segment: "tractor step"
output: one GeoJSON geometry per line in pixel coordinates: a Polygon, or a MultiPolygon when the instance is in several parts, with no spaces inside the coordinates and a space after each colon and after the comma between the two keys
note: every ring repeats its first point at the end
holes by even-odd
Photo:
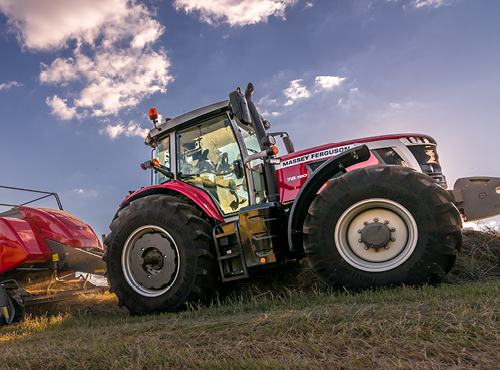
{"type": "Polygon", "coordinates": [[[243,253],[238,231],[238,221],[219,225],[213,229],[213,236],[216,249],[217,257],[222,277],[223,282],[241,279],[249,276],[245,261],[244,253],[243,253]]]}

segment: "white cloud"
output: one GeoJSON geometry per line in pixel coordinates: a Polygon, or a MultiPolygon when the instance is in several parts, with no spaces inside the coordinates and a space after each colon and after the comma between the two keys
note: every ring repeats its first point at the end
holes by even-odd
{"type": "Polygon", "coordinates": [[[5,83],[1,83],[0,86],[0,91],[4,90],[8,90],[12,87],[19,87],[24,86],[23,84],[16,81],[10,81],[12,82],[5,83]]]}
{"type": "Polygon", "coordinates": [[[283,90],[283,92],[287,98],[288,99],[286,103],[283,105],[288,106],[294,104],[294,102],[300,99],[304,99],[309,98],[311,94],[307,89],[306,87],[301,85],[302,79],[298,79],[296,80],[290,81],[290,85],[287,89],[283,90]]]}
{"type": "Polygon", "coordinates": [[[80,118],[81,116],[77,112],[75,107],[67,107],[67,99],[62,99],[55,95],[52,98],[48,97],[46,99],[46,103],[51,109],[51,113],[57,117],[62,120],[69,120],[75,118],[80,118]]]}
{"type": "Polygon", "coordinates": [[[73,58],[69,58],[65,59],[57,58],[52,62],[50,66],[43,63],[41,63],[42,72],[40,74],[40,81],[44,83],[51,83],[64,85],[71,81],[78,79],[77,70],[75,67],[73,58]]]}
{"type": "Polygon", "coordinates": [[[345,79],[337,76],[317,76],[315,79],[315,86],[319,89],[330,90],[340,85],[345,79]]]}
{"type": "Polygon", "coordinates": [[[166,91],[166,87],[173,79],[169,73],[170,63],[163,49],[153,49],[153,45],[164,31],[164,27],[157,21],[153,19],[153,15],[144,5],[132,0],[54,0],[49,2],[37,0],[0,0],[0,9],[8,18],[8,23],[12,31],[16,33],[22,46],[33,51],[55,51],[72,46],[72,57],[60,57],[47,64],[41,63],[40,82],[64,87],[66,96],[47,98],[46,102],[60,119],[84,118],[86,109],[91,116],[115,115],[121,110],[136,106],[140,101],[154,93],[166,91]]]}
{"type": "Polygon", "coordinates": [[[337,87],[341,85],[346,78],[342,77],[334,76],[316,76],[314,84],[315,89],[311,93],[307,87],[303,85],[303,80],[299,79],[293,80],[289,82],[289,87],[282,91],[287,99],[283,106],[290,106],[294,104],[297,100],[301,100],[310,98],[314,94],[326,90],[332,90],[337,87]]]}
{"type": "Polygon", "coordinates": [[[439,8],[437,7],[452,5],[450,4],[454,1],[452,0],[412,0],[412,5],[417,8],[423,7],[427,6],[430,7],[439,8]]]}
{"type": "Polygon", "coordinates": [[[227,23],[231,26],[242,26],[264,22],[271,16],[280,17],[285,20],[285,9],[294,5],[298,0],[175,0],[173,4],[174,8],[178,11],[183,10],[186,14],[197,13],[201,22],[207,23],[211,25],[217,25],[221,23],[227,23]]]}
{"type": "Polygon", "coordinates": [[[85,42],[90,43],[95,39],[101,28],[107,24],[115,22],[123,17],[130,11],[126,0],[54,0],[50,1],[30,0],[0,0],[0,9],[8,18],[8,24],[13,32],[17,34],[18,39],[23,46],[33,50],[43,50],[56,49],[66,46],[70,40],[75,39],[79,42],[85,42]]]}
{"type": "Polygon", "coordinates": [[[94,190],[86,190],[79,188],[81,189],[75,189],[72,191],[76,194],[80,196],[87,197],[96,197],[98,196],[98,192],[94,190]]]}
{"type": "Polygon", "coordinates": [[[277,101],[276,99],[269,99],[269,95],[267,95],[263,97],[258,101],[257,106],[264,105],[276,105],[277,101]]]}
{"type": "Polygon", "coordinates": [[[355,110],[359,111],[364,104],[365,100],[365,95],[360,92],[358,88],[351,88],[348,93],[343,96],[339,99],[338,104],[344,111],[351,111],[355,110]]]}
{"type": "MultiPolygon", "coordinates": [[[[103,50],[96,54],[92,61],[80,53],[75,54],[75,62],[73,66],[78,77],[86,82],[86,86],[82,89],[74,103],[75,107],[91,108],[93,116],[100,116],[118,113],[121,109],[135,106],[143,99],[157,92],[165,92],[167,84],[173,79],[168,73],[170,63],[163,51],[156,52],[150,49],[145,52],[129,49],[119,50],[103,50]]],[[[56,82],[62,83],[62,79],[56,82]]]]}
{"type": "Polygon", "coordinates": [[[121,123],[115,125],[109,124],[103,129],[99,130],[100,134],[108,134],[111,139],[113,140],[117,138],[122,135],[129,137],[137,136],[142,138],[146,137],[149,131],[148,129],[144,129],[138,124],[130,120],[128,127],[121,123]]]}

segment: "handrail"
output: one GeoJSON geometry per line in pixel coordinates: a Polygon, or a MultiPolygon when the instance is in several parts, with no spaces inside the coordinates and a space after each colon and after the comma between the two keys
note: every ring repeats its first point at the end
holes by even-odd
{"type": "Polygon", "coordinates": [[[48,192],[36,190],[6,186],[0,185],[0,188],[30,192],[42,194],[47,194],[45,195],[40,197],[29,201],[18,205],[14,204],[8,204],[0,203],[0,206],[17,207],[25,206],[26,205],[47,198],[51,196],[54,196],[60,210],[63,210],[62,204],[59,197],[57,193],[52,192],[48,192]]]}

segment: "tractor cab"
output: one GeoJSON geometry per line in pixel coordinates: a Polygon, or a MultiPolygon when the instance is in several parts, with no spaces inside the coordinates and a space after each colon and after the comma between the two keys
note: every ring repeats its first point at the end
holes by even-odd
{"type": "Polygon", "coordinates": [[[252,126],[241,123],[235,116],[230,113],[228,101],[212,105],[200,119],[187,121],[181,118],[167,121],[156,128],[156,135],[148,137],[147,144],[153,146],[153,158],[160,168],[167,168],[171,174],[155,170],[152,181],[153,185],[161,185],[172,179],[188,184],[202,190],[208,194],[224,218],[236,215],[240,209],[247,206],[266,202],[266,192],[262,160],[248,160],[251,156],[261,152],[259,141],[252,126]]]}

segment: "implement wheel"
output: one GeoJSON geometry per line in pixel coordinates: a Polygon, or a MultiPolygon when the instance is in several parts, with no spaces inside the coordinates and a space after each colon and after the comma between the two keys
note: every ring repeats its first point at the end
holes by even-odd
{"type": "Polygon", "coordinates": [[[428,283],[437,283],[453,267],[461,242],[461,218],[449,194],[429,177],[406,167],[377,165],[351,171],[328,184],[315,199],[309,209],[304,225],[304,248],[311,266],[322,282],[328,285],[353,289],[402,284],[417,285],[428,283]]]}
{"type": "Polygon", "coordinates": [[[216,261],[210,250],[212,245],[211,227],[202,216],[201,212],[181,199],[164,195],[151,195],[131,202],[129,206],[120,211],[117,218],[110,224],[111,233],[106,239],[107,250],[103,258],[107,264],[107,275],[110,285],[110,291],[115,293],[119,299],[119,305],[127,307],[131,315],[161,312],[175,312],[186,309],[189,303],[208,303],[217,287],[213,274],[216,261]]]}

